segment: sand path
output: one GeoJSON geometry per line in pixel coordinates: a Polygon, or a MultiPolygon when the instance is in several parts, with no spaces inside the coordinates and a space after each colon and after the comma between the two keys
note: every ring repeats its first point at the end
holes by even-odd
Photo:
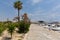
{"type": "Polygon", "coordinates": [[[44,28],[39,25],[35,24],[31,24],[30,29],[30,30],[27,34],[23,40],[60,40],[60,33],[50,30],[52,31],[50,31],[46,28],[44,28]]]}

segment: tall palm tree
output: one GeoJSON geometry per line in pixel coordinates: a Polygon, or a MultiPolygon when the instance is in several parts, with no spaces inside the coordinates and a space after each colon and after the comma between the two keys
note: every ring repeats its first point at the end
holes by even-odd
{"type": "Polygon", "coordinates": [[[19,11],[20,10],[22,9],[22,2],[20,1],[16,1],[14,4],[14,9],[15,7],[18,11],[18,23],[20,20],[19,14],[20,16],[19,11]]]}

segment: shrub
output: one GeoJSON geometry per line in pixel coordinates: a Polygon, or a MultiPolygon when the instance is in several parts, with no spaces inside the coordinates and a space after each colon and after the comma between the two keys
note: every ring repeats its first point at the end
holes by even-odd
{"type": "Polygon", "coordinates": [[[20,22],[20,25],[18,29],[20,30],[17,32],[22,33],[27,33],[29,30],[30,24],[28,23],[25,24],[22,20],[22,22],[20,22]]]}
{"type": "Polygon", "coordinates": [[[0,37],[2,33],[3,32],[3,28],[1,26],[0,29],[0,37]]]}
{"type": "Polygon", "coordinates": [[[11,22],[11,25],[10,23],[8,27],[8,31],[11,35],[11,39],[12,37],[12,35],[15,29],[15,24],[14,26],[11,22]]]}
{"type": "Polygon", "coordinates": [[[1,23],[0,26],[0,37],[1,35],[5,29],[5,25],[1,23]]]}

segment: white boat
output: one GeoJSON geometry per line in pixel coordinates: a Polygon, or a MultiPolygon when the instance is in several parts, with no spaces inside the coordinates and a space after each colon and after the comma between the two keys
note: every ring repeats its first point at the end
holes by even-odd
{"type": "Polygon", "coordinates": [[[60,25],[50,25],[48,28],[51,30],[60,31],[60,25]]]}
{"type": "Polygon", "coordinates": [[[60,27],[55,27],[53,28],[51,29],[53,30],[60,31],[60,27]]]}

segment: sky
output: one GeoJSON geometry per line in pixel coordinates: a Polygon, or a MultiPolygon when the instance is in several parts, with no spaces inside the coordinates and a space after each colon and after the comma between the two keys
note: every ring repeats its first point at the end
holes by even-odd
{"type": "MultiPolygon", "coordinates": [[[[46,21],[60,21],[60,0],[20,0],[23,4],[22,5],[23,7],[20,11],[20,16],[21,16],[25,13],[27,13],[29,18],[32,20],[30,21],[37,21],[41,20],[46,21]]],[[[0,21],[6,21],[8,17],[10,19],[8,20],[13,20],[13,18],[17,16],[18,13],[17,8],[16,10],[13,6],[15,1],[16,2],[18,0],[0,0],[0,21]]]]}

